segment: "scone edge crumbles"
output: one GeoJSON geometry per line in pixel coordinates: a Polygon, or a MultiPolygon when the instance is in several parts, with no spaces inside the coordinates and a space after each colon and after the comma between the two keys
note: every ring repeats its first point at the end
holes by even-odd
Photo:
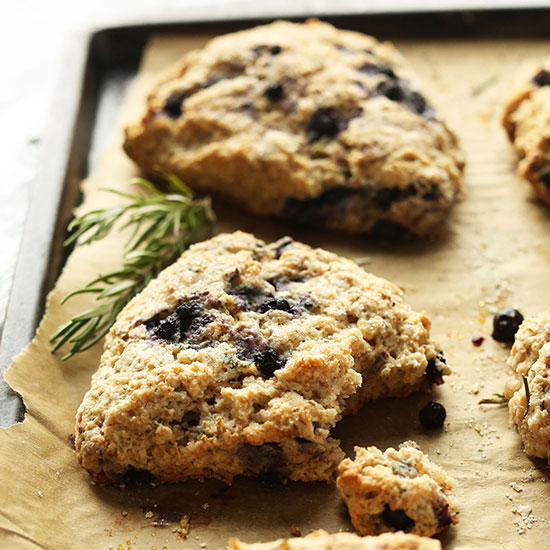
{"type": "Polygon", "coordinates": [[[399,449],[389,448],[384,452],[373,446],[367,448],[355,447],[356,459],[346,458],[339,466],[339,474],[337,485],[340,495],[346,504],[354,527],[360,535],[376,535],[384,532],[403,531],[423,536],[431,536],[458,522],[458,510],[454,495],[454,483],[446,474],[441,467],[429,460],[415,442],[408,441],[400,445],[399,449]]]}
{"type": "Polygon", "coordinates": [[[521,437],[527,454],[550,461],[550,311],[545,311],[523,321],[515,337],[515,341],[508,360],[508,364],[511,374],[506,384],[504,393],[508,403],[511,422],[517,429],[521,437]]]}
{"type": "Polygon", "coordinates": [[[463,159],[455,136],[437,116],[429,101],[416,89],[414,71],[391,44],[356,32],[339,30],[326,23],[309,19],[304,25],[282,21],[215,38],[201,50],[191,52],[169,69],[148,97],[146,112],[141,121],[126,128],[125,152],[146,172],[175,173],[194,188],[227,196],[256,213],[281,216],[291,221],[355,232],[370,232],[383,237],[432,234],[462,193],[463,159]]]}
{"type": "Polygon", "coordinates": [[[519,157],[518,168],[518,174],[530,182],[535,193],[542,200],[550,204],[550,63],[531,73],[532,77],[519,92],[515,93],[506,106],[502,122],[505,129],[519,157]]]}
{"type": "Polygon", "coordinates": [[[175,481],[191,477],[216,477],[229,482],[236,475],[270,474],[296,480],[331,480],[343,454],[337,440],[330,438],[330,430],[343,414],[356,411],[364,401],[389,396],[403,396],[435,387],[450,372],[438,347],[429,338],[430,321],[425,314],[412,311],[395,285],[369,274],[348,259],[285,238],[268,245],[244,232],[220,235],[191,247],[176,263],[169,267],[123,310],[108,335],[101,364],[78,411],[75,430],[77,458],[97,483],[116,483],[135,475],[159,481],[175,481]]]}

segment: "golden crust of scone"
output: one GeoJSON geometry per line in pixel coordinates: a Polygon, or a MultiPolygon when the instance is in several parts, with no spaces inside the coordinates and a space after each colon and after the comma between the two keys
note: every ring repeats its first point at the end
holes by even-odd
{"type": "Polygon", "coordinates": [[[293,221],[357,232],[372,231],[381,234],[403,231],[424,236],[442,221],[461,193],[462,156],[455,137],[418,90],[410,67],[392,45],[359,33],[340,30],[314,19],[302,24],[281,21],[213,39],[202,50],[191,52],[165,73],[147,99],[147,109],[141,121],[126,128],[125,152],[145,171],[175,173],[194,188],[227,196],[255,213],[282,216],[293,221]]]}

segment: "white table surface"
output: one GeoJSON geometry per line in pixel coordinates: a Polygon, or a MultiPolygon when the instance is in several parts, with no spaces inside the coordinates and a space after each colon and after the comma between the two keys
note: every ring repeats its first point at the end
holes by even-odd
{"type": "MultiPolygon", "coordinates": [[[[2,81],[0,88],[0,148],[2,159],[0,166],[0,240],[1,259],[0,280],[0,332],[3,323],[26,211],[31,181],[41,175],[35,173],[36,160],[39,152],[60,67],[63,51],[72,33],[120,22],[153,18],[160,19],[166,14],[177,14],[184,20],[206,6],[211,6],[213,14],[228,16],[252,16],[257,14],[260,4],[263,12],[272,5],[290,15],[305,11],[320,12],[337,9],[343,12],[351,8],[385,12],[389,7],[405,9],[421,5],[424,10],[448,8],[468,8],[480,5],[480,0],[352,0],[278,0],[271,5],[264,0],[96,0],[89,2],[74,0],[19,0],[3,4],[3,16],[0,21],[0,62],[2,81]]],[[[523,5],[521,0],[496,0],[489,3],[507,7],[523,5]]],[[[549,1],[535,1],[530,5],[549,6],[549,1]]]]}

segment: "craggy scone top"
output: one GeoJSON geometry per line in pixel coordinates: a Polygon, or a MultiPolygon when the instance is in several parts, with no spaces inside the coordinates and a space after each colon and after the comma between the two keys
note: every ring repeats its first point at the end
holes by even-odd
{"type": "Polygon", "coordinates": [[[160,481],[174,481],[190,477],[215,477],[229,481],[236,475],[270,473],[296,480],[330,480],[343,455],[337,440],[330,438],[330,430],[344,413],[356,410],[365,400],[388,396],[405,396],[414,391],[432,389],[449,371],[439,349],[429,338],[430,319],[414,311],[404,302],[402,292],[393,284],[369,274],[349,260],[321,249],[314,249],[286,238],[269,245],[246,233],[223,234],[193,246],[127,305],[109,333],[99,368],[77,414],[75,433],[78,459],[98,483],[112,483],[137,472],[160,481]]]}
{"type": "Polygon", "coordinates": [[[515,335],[515,339],[508,362],[512,373],[505,387],[505,396],[509,401],[509,411],[512,422],[517,428],[522,438],[527,454],[537,457],[546,459],[550,462],[550,311],[545,311],[524,321],[515,335]]]}
{"type": "Polygon", "coordinates": [[[297,222],[358,232],[371,231],[386,237],[403,232],[423,236],[440,222],[461,193],[462,158],[457,141],[416,86],[413,72],[392,45],[359,33],[340,30],[314,19],[302,24],[281,21],[213,39],[201,50],[190,52],[164,75],[147,99],[147,110],[140,122],[126,128],[125,152],[145,171],[175,173],[195,189],[213,191],[231,198],[257,213],[279,215],[297,222]]]}

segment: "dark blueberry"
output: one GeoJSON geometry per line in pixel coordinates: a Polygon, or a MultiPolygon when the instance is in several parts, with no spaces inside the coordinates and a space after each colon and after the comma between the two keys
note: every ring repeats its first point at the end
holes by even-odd
{"type": "MultiPolygon", "coordinates": [[[[437,384],[441,384],[443,380],[442,374],[439,370],[436,365],[436,359],[432,359],[428,360],[426,371],[425,370],[425,375],[429,381],[430,385],[437,384]]],[[[442,360],[438,356],[437,359],[442,360]]],[[[442,362],[445,362],[444,358],[442,362]]]]}
{"type": "Polygon", "coordinates": [[[227,293],[236,297],[240,306],[245,310],[251,310],[255,311],[258,309],[259,305],[273,298],[273,294],[264,292],[261,288],[245,285],[236,288],[227,290],[227,293]]]}
{"type": "Polygon", "coordinates": [[[137,469],[131,466],[129,466],[126,471],[121,477],[121,484],[125,485],[128,488],[134,488],[143,486],[148,485],[155,482],[156,478],[150,471],[143,469],[137,469]]]}
{"type": "Polygon", "coordinates": [[[377,86],[376,90],[377,94],[382,95],[393,101],[399,102],[405,100],[405,92],[400,82],[398,81],[381,81],[377,86]]]}
{"type": "Polygon", "coordinates": [[[274,250],[276,259],[280,259],[283,250],[295,242],[294,241],[293,239],[289,237],[285,237],[287,238],[282,239],[277,245],[274,250]]]}
{"type": "Polygon", "coordinates": [[[550,85],[550,71],[542,69],[537,74],[533,79],[534,83],[538,86],[540,87],[550,85]]]}
{"type": "Polygon", "coordinates": [[[515,309],[511,308],[507,308],[496,313],[493,320],[493,329],[492,338],[497,341],[502,342],[514,342],[515,335],[524,319],[521,313],[515,309]]]}
{"type": "Polygon", "coordinates": [[[275,480],[280,482],[286,479],[290,473],[286,464],[286,457],[279,443],[265,443],[259,446],[256,446],[246,443],[238,448],[236,453],[244,468],[247,473],[254,475],[268,474],[275,480]]]}
{"type": "Polygon", "coordinates": [[[486,339],[482,336],[472,337],[472,344],[476,347],[480,347],[483,343],[485,340],[486,339]]]}
{"type": "Polygon", "coordinates": [[[393,202],[399,199],[401,195],[401,189],[397,187],[384,187],[377,190],[374,199],[377,204],[384,210],[389,209],[393,202]]]}
{"type": "Polygon", "coordinates": [[[406,192],[407,196],[416,196],[418,191],[415,185],[410,183],[406,189],[406,192]]]}
{"type": "Polygon", "coordinates": [[[196,331],[212,321],[214,319],[209,315],[201,314],[202,306],[198,299],[192,299],[182,303],[176,308],[174,312],[164,318],[160,317],[161,313],[144,322],[148,331],[152,333],[152,339],[159,339],[167,340],[173,343],[179,343],[185,339],[188,331],[196,331]]]}
{"type": "Polygon", "coordinates": [[[190,410],[184,414],[181,422],[181,426],[186,429],[196,427],[200,423],[201,415],[200,411],[196,410],[190,410]]]}
{"type": "Polygon", "coordinates": [[[153,335],[161,339],[170,341],[174,343],[179,343],[181,339],[181,325],[180,320],[178,314],[177,315],[176,311],[163,320],[162,320],[154,331],[153,335]]]}
{"type": "Polygon", "coordinates": [[[272,55],[276,55],[280,54],[282,50],[280,46],[279,45],[275,45],[271,47],[270,52],[272,55]]]}
{"type": "Polygon", "coordinates": [[[75,449],[75,435],[73,434],[69,434],[67,438],[71,447],[74,449],[75,449]]]}
{"type": "Polygon", "coordinates": [[[316,198],[303,200],[293,199],[287,199],[285,206],[285,216],[297,225],[312,225],[321,224],[349,209],[355,210],[357,202],[360,204],[361,190],[352,188],[345,186],[336,186],[326,191],[320,196],[316,198]]]}
{"type": "Polygon", "coordinates": [[[284,91],[283,86],[279,83],[270,84],[265,90],[264,95],[269,101],[276,102],[282,99],[284,91]]]}
{"type": "Polygon", "coordinates": [[[425,98],[419,93],[412,91],[409,96],[407,102],[413,110],[418,114],[423,114],[427,110],[428,106],[425,98]]]}
{"type": "Polygon", "coordinates": [[[342,130],[338,116],[333,108],[329,107],[327,108],[320,108],[314,112],[308,127],[308,131],[311,135],[310,141],[313,142],[325,137],[329,138],[333,138],[342,130]]]}
{"type": "Polygon", "coordinates": [[[449,508],[449,504],[447,503],[441,508],[437,512],[437,516],[438,522],[440,527],[447,527],[453,523],[453,518],[450,513],[449,508]]]}
{"type": "Polygon", "coordinates": [[[403,226],[396,222],[389,220],[381,219],[376,222],[371,231],[373,236],[378,239],[390,241],[397,240],[403,237],[407,232],[403,226]]]}
{"type": "Polygon", "coordinates": [[[379,64],[370,63],[366,63],[359,67],[357,71],[367,74],[383,74],[387,76],[392,79],[396,79],[397,78],[394,72],[389,65],[383,63],[379,64]]]}
{"type": "Polygon", "coordinates": [[[393,101],[402,103],[412,111],[418,114],[424,114],[429,108],[425,99],[420,93],[410,90],[407,81],[399,79],[381,81],[376,88],[376,95],[382,95],[393,101]]]}
{"type": "Polygon", "coordinates": [[[166,100],[163,109],[164,113],[171,118],[178,118],[182,113],[182,104],[185,97],[184,92],[173,92],[166,100]]]}
{"type": "Polygon", "coordinates": [[[424,200],[433,201],[437,200],[438,196],[438,192],[436,191],[430,191],[423,194],[422,197],[424,200]]]}
{"type": "Polygon", "coordinates": [[[546,187],[550,189],[550,169],[548,169],[539,174],[538,178],[541,183],[546,187]]]}
{"type": "Polygon", "coordinates": [[[252,359],[262,375],[266,378],[269,378],[273,376],[275,371],[285,366],[286,361],[278,356],[276,352],[271,349],[267,349],[263,351],[255,351],[252,355],[252,359]]]}
{"type": "Polygon", "coordinates": [[[439,402],[431,401],[420,410],[419,417],[422,426],[427,429],[437,429],[442,427],[446,418],[446,411],[443,405],[439,402]]]}
{"type": "Polygon", "coordinates": [[[385,523],[393,529],[402,531],[407,532],[411,531],[415,525],[415,521],[406,515],[405,511],[401,509],[393,510],[386,504],[383,514],[382,512],[382,518],[385,523]]]}
{"type": "Polygon", "coordinates": [[[264,313],[271,310],[279,310],[284,311],[289,313],[293,310],[288,300],[279,298],[273,298],[261,304],[258,308],[258,313],[264,313]]]}

